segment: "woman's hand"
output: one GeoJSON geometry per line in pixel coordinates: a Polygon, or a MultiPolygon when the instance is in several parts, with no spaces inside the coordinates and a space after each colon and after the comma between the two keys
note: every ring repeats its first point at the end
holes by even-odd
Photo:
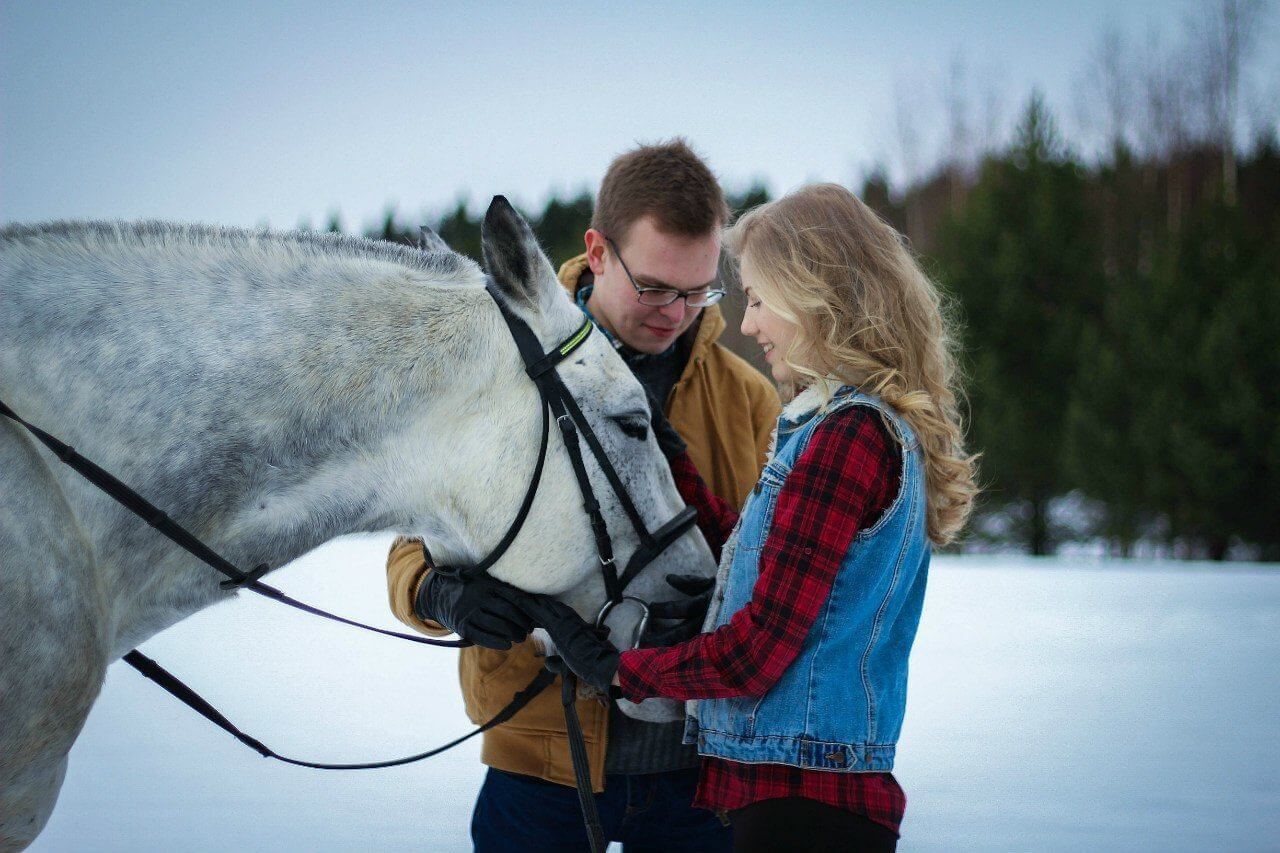
{"type": "Polygon", "coordinates": [[[655,647],[675,645],[700,634],[710,605],[715,579],[689,574],[666,574],[666,582],[687,597],[683,599],[654,603],[649,608],[651,620],[640,642],[640,647],[655,647]]]}
{"type": "Polygon", "coordinates": [[[607,639],[607,632],[590,625],[567,606],[544,595],[523,600],[520,605],[532,620],[547,631],[555,647],[555,654],[563,660],[565,665],[584,682],[606,693],[615,681],[619,660],[619,653],[607,639]]]}

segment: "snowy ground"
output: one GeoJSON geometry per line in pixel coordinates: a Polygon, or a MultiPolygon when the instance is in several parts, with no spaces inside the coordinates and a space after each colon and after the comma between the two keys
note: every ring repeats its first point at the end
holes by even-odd
{"type": "MultiPolygon", "coordinates": [[[[913,662],[909,716],[899,750],[898,775],[909,795],[902,851],[1280,850],[1280,568],[971,557],[936,560],[913,662]]],[[[126,667],[117,663],[75,749],[57,810],[34,851],[466,850],[470,806],[482,776],[476,740],[417,767],[368,772],[332,773],[297,769],[259,758],[126,667]]],[[[196,687],[238,724],[284,754],[319,760],[358,762],[419,751],[468,730],[456,684],[455,653],[384,640],[310,618],[250,596],[204,612],[147,643],[143,650],[196,687]]],[[[389,625],[381,569],[387,538],[335,542],[272,577],[280,587],[308,601],[389,625]]]]}

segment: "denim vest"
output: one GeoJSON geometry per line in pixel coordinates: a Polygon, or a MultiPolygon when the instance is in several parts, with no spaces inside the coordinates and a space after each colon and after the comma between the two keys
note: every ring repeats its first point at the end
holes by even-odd
{"type": "Polygon", "coordinates": [[[903,450],[900,489],[881,519],[856,537],[844,555],[833,586],[796,659],[765,696],[692,701],[684,740],[697,744],[699,754],[748,763],[781,763],[802,768],[850,772],[891,771],[905,710],[908,657],[918,627],[931,551],[927,536],[925,483],[917,437],[907,423],[876,397],[841,387],[824,411],[780,418],[775,450],[742,511],[738,525],[724,549],[713,603],[704,631],[720,627],[748,603],[759,574],[759,556],[770,530],[780,488],[821,422],[832,413],[858,404],[880,411],[903,450]]]}

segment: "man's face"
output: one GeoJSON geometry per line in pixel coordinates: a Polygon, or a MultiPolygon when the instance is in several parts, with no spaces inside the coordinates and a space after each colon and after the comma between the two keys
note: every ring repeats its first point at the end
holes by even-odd
{"type": "Polygon", "coordinates": [[[697,319],[701,309],[688,307],[684,298],[662,307],[641,304],[627,274],[627,268],[638,286],[671,288],[683,291],[694,291],[716,286],[720,248],[719,230],[703,236],[691,237],[665,234],[657,229],[651,216],[634,222],[622,241],[616,241],[617,253],[608,245],[604,235],[593,229],[586,234],[589,265],[595,277],[595,285],[588,303],[591,312],[604,327],[634,350],[652,354],[663,352],[697,319]]]}

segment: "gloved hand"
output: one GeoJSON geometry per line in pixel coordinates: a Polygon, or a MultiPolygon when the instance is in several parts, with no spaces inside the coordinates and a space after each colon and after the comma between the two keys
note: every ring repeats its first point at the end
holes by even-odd
{"type": "MultiPolygon", "coordinates": [[[[607,629],[598,629],[584,620],[568,606],[546,596],[530,596],[520,604],[536,624],[546,630],[555,646],[555,654],[584,682],[608,694],[619,663],[619,653],[607,639],[607,629]]],[[[548,657],[549,664],[555,670],[554,658],[548,657]]]]}
{"type": "Polygon", "coordinates": [[[414,606],[415,613],[421,618],[432,620],[448,628],[465,640],[492,649],[505,650],[529,636],[533,626],[530,617],[521,607],[521,602],[536,597],[483,573],[468,580],[434,568],[421,585],[414,606]]]}
{"type": "Polygon", "coordinates": [[[662,403],[646,388],[646,394],[648,395],[651,413],[651,428],[658,445],[665,457],[669,460],[684,453],[687,449],[687,444],[674,428],[666,417],[663,411],[662,403]]]}
{"type": "Polygon", "coordinates": [[[700,634],[711,600],[715,579],[686,574],[666,574],[666,582],[688,598],[666,602],[660,602],[650,605],[650,621],[639,643],[644,647],[655,647],[675,645],[700,634]]]}

